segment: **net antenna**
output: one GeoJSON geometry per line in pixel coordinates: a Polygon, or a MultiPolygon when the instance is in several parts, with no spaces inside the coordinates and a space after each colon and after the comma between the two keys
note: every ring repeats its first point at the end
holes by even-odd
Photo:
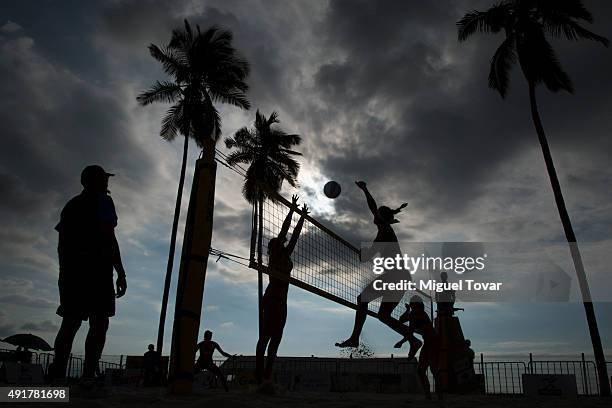
{"type": "MultiPolygon", "coordinates": [[[[253,214],[250,259],[249,266],[265,274],[284,280],[309,292],[353,309],[357,309],[357,297],[374,277],[369,263],[360,261],[360,250],[336,233],[309,215],[306,215],[302,231],[292,255],[294,266],[290,277],[276,273],[268,268],[268,242],[279,234],[285,217],[289,211],[291,203],[278,193],[273,200],[268,199],[263,203],[261,214],[255,206],[253,214]]],[[[376,318],[380,303],[380,298],[369,303],[368,314],[376,318]]],[[[402,301],[391,315],[397,320],[404,310],[402,301]]],[[[291,225],[290,232],[294,228],[302,211],[296,207],[298,217],[294,216],[291,225]]],[[[425,292],[416,291],[422,296],[431,301],[432,297],[425,292]]],[[[413,293],[407,292],[402,300],[406,303],[413,293]]]]}

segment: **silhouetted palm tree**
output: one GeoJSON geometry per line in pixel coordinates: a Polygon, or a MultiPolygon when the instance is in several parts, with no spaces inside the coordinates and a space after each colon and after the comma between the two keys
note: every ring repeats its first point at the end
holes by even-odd
{"type": "Polygon", "coordinates": [[[561,66],[554,50],[547,39],[547,35],[553,38],[565,38],[569,40],[593,40],[607,46],[609,40],[582,27],[579,22],[583,21],[592,23],[593,17],[580,0],[505,0],[485,11],[473,11],[468,13],[457,23],[459,41],[464,41],[476,32],[487,33],[498,33],[503,31],[505,38],[492,58],[489,76],[489,86],[505,98],[509,85],[509,71],[518,61],[528,85],[532,117],[541,147],[557,206],[576,270],[580,287],[597,364],[602,394],[610,396],[610,388],[603,351],[589,288],[573,229],[566,207],[536,102],[536,86],[543,83],[552,93],[563,90],[573,93],[573,87],[570,78],[561,66]]]}
{"type": "MultiPolygon", "coordinates": [[[[302,154],[295,151],[291,147],[301,144],[301,137],[296,134],[288,134],[279,128],[271,128],[275,124],[279,123],[277,112],[273,112],[268,119],[257,110],[254,128],[244,127],[238,130],[233,137],[225,139],[225,143],[228,148],[233,149],[226,158],[229,165],[244,164],[249,164],[242,190],[244,198],[250,203],[258,206],[259,225],[262,226],[263,208],[264,199],[275,200],[275,194],[280,191],[283,181],[287,181],[292,186],[296,186],[299,164],[293,157],[302,154]]],[[[262,312],[261,301],[263,293],[263,280],[261,268],[259,269],[258,278],[259,312],[260,330],[262,322],[262,312]]],[[[261,247],[258,251],[259,260],[261,263],[261,247]]],[[[261,229],[260,227],[257,232],[261,235],[261,229]]],[[[258,241],[261,246],[261,236],[258,241]]]]}
{"type": "Polygon", "coordinates": [[[227,103],[247,110],[251,106],[246,98],[248,87],[245,81],[249,71],[248,62],[239,55],[232,45],[232,33],[214,26],[201,33],[199,26],[193,30],[186,19],[183,30],[173,29],[171,40],[166,47],[161,48],[153,44],[149,46],[150,55],[162,64],[164,71],[173,79],[169,81],[158,81],[148,90],[140,94],[137,99],[140,104],[147,105],[156,102],[172,103],[162,120],[160,136],[166,140],[173,141],[179,134],[184,136],[183,155],[171,236],[157,341],[157,351],[161,355],[163,342],[165,319],[175,251],[177,230],[179,221],[187,158],[189,137],[193,139],[199,147],[203,149],[203,156],[214,158],[215,145],[221,134],[221,119],[214,105],[215,102],[227,103]]]}

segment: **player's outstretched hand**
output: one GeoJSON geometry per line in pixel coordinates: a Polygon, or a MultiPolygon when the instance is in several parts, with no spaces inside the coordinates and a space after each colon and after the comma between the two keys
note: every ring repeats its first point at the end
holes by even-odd
{"type": "Polygon", "coordinates": [[[299,199],[299,196],[295,194],[293,195],[292,196],[292,203],[291,201],[292,206],[296,207],[299,199]]]}
{"type": "Polygon", "coordinates": [[[358,186],[357,187],[363,190],[366,188],[366,182],[362,181],[357,181],[354,183],[358,186]]]}
{"type": "Polygon", "coordinates": [[[302,207],[302,211],[303,215],[306,215],[310,213],[309,207],[304,203],[302,207]]]}
{"type": "Polygon", "coordinates": [[[126,292],[127,288],[127,284],[126,277],[124,276],[119,276],[116,281],[116,298],[121,298],[126,292]]]}

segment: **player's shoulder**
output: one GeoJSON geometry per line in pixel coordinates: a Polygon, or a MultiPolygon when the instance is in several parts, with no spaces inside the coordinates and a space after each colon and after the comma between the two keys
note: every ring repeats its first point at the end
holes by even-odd
{"type": "Polygon", "coordinates": [[[114,211],[115,207],[114,202],[111,196],[107,194],[98,194],[96,197],[98,201],[100,207],[105,210],[110,210],[114,211]]]}
{"type": "Polygon", "coordinates": [[[108,194],[101,194],[98,196],[99,204],[98,208],[99,212],[99,215],[103,221],[110,222],[113,226],[117,226],[117,221],[118,219],[113,200],[108,194]]]}
{"type": "Polygon", "coordinates": [[[66,207],[73,207],[77,205],[82,204],[83,202],[84,197],[82,193],[81,193],[79,194],[78,194],[69,199],[65,206],[66,207]]]}
{"type": "Polygon", "coordinates": [[[84,205],[83,197],[82,194],[78,194],[69,199],[64,206],[62,210],[62,215],[65,215],[78,210],[84,205]]]}
{"type": "Polygon", "coordinates": [[[105,203],[109,205],[113,205],[114,207],[114,202],[112,198],[109,194],[100,194],[100,199],[105,203]]]}

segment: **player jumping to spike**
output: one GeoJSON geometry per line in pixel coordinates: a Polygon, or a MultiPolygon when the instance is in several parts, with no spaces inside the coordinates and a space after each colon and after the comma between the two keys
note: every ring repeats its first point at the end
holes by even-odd
{"type": "MultiPolygon", "coordinates": [[[[357,347],[359,343],[359,338],[367,316],[368,303],[382,296],[383,298],[378,313],[378,319],[396,331],[408,338],[411,343],[411,348],[415,347],[414,354],[420,345],[420,341],[415,338],[405,325],[390,316],[401,299],[402,294],[391,294],[374,290],[374,280],[360,294],[357,299],[357,307],[353,331],[350,337],[344,341],[335,344],[339,347],[357,347]]],[[[401,252],[396,234],[393,229],[392,224],[400,222],[394,217],[408,204],[404,203],[394,210],[386,206],[378,207],[374,199],[368,190],[364,181],[357,181],[356,184],[365,194],[368,206],[374,217],[374,223],[378,229],[371,252],[376,252],[379,247],[381,257],[394,257],[401,252]]],[[[376,278],[389,282],[398,281],[406,278],[410,279],[410,275],[401,270],[389,270],[376,278]]],[[[364,254],[362,250],[362,262],[364,259],[364,254]]]]}

